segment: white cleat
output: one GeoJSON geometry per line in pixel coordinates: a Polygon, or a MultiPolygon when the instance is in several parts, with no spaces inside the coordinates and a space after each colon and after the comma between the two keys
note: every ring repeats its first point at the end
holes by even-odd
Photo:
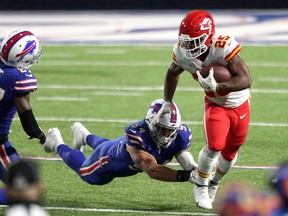
{"type": "Polygon", "coordinates": [[[214,183],[210,181],[208,186],[208,190],[209,198],[210,198],[212,203],[214,202],[215,198],[219,185],[219,183],[217,184],[218,183],[214,183]]]}
{"type": "Polygon", "coordinates": [[[86,141],[86,137],[90,134],[92,134],[79,122],[75,122],[72,127],[72,129],[74,136],[73,143],[74,149],[76,149],[82,151],[83,151],[83,146],[84,148],[87,144],[86,141]]]}
{"type": "Polygon", "coordinates": [[[210,210],[212,209],[212,203],[210,197],[209,199],[208,191],[208,187],[206,186],[198,187],[200,186],[195,186],[192,191],[194,196],[197,207],[210,210]]]}
{"type": "Polygon", "coordinates": [[[50,153],[52,152],[57,153],[57,148],[60,144],[64,144],[64,142],[60,132],[58,128],[57,127],[55,128],[50,128],[48,132],[48,135],[46,141],[43,146],[45,152],[50,153]]]}

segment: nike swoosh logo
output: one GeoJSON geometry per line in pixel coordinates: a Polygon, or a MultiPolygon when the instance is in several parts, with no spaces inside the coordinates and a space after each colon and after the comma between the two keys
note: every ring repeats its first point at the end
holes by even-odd
{"type": "Polygon", "coordinates": [[[31,74],[25,74],[25,76],[29,77],[33,77],[33,75],[31,74]]]}
{"type": "Polygon", "coordinates": [[[242,119],[248,114],[246,112],[245,114],[240,116],[239,118],[242,119]]]}

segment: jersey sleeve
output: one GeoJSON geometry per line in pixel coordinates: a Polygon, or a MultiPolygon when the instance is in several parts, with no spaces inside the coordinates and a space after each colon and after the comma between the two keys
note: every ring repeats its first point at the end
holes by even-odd
{"type": "Polygon", "coordinates": [[[181,151],[189,148],[192,142],[192,134],[191,130],[187,125],[183,124],[182,124],[180,129],[178,133],[177,140],[176,138],[177,149],[178,147],[177,152],[179,152],[181,151]]]}
{"type": "Polygon", "coordinates": [[[139,150],[145,150],[147,149],[147,145],[145,143],[142,138],[143,134],[142,132],[141,134],[141,126],[137,124],[135,124],[128,126],[125,130],[125,134],[127,142],[127,144],[139,150]]]}
{"type": "Polygon", "coordinates": [[[174,44],[172,56],[172,60],[176,65],[177,63],[177,56],[176,58],[177,54],[178,50],[179,50],[177,42],[176,44],[174,44]]]}
{"type": "Polygon", "coordinates": [[[37,80],[35,76],[31,72],[27,70],[28,71],[21,72],[17,77],[15,82],[14,89],[15,93],[21,95],[26,94],[33,91],[37,90],[37,80]]]}
{"type": "Polygon", "coordinates": [[[216,58],[224,58],[225,62],[229,62],[235,55],[239,54],[241,50],[241,46],[240,46],[233,36],[227,35],[220,35],[214,38],[216,39],[214,40],[213,45],[215,48],[215,53],[212,55],[216,58]]]}
{"type": "Polygon", "coordinates": [[[228,62],[236,55],[240,53],[241,49],[241,47],[235,39],[234,37],[230,36],[230,37],[227,42],[226,48],[224,49],[224,53],[225,61],[228,62]]]}

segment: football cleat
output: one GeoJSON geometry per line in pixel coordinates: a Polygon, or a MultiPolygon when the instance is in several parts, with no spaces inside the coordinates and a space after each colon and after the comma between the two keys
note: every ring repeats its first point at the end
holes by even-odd
{"type": "Polygon", "coordinates": [[[208,190],[209,198],[210,198],[212,203],[214,202],[215,198],[219,185],[219,183],[215,183],[212,181],[210,181],[208,186],[208,190]]]}
{"type": "Polygon", "coordinates": [[[83,148],[87,145],[86,141],[86,137],[90,134],[92,134],[79,122],[75,122],[72,127],[72,129],[74,136],[73,143],[74,149],[75,149],[79,150],[83,152],[83,148]]]}
{"type": "Polygon", "coordinates": [[[55,128],[50,128],[48,132],[48,135],[46,141],[43,146],[45,152],[50,153],[52,152],[57,153],[57,148],[60,144],[64,144],[64,142],[60,132],[58,128],[57,127],[55,128]]]}
{"type": "Polygon", "coordinates": [[[212,203],[210,197],[209,199],[208,191],[208,187],[206,186],[195,186],[192,191],[192,192],[194,196],[197,207],[210,210],[212,209],[212,203]]]}

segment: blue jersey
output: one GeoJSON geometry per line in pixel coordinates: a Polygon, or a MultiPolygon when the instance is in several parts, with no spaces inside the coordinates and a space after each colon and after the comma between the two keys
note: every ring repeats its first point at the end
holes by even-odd
{"type": "MultiPolygon", "coordinates": [[[[189,148],[191,142],[192,134],[190,129],[186,125],[182,124],[175,140],[166,148],[161,148],[157,146],[151,137],[149,128],[144,119],[129,126],[125,129],[125,135],[114,140],[110,140],[91,134],[87,136],[87,144],[93,148],[94,152],[83,162],[78,173],[82,179],[92,184],[106,184],[116,177],[122,177],[134,175],[142,171],[135,164],[126,149],[126,144],[131,146],[137,149],[146,151],[155,157],[158,164],[162,164],[164,165],[172,160],[174,156],[180,152],[189,148]]],[[[67,160],[58,152],[65,162],[67,160]]],[[[62,146],[58,146],[58,150],[61,151],[62,146]]],[[[79,169],[75,167],[75,170],[79,169]]]]}
{"type": "Polygon", "coordinates": [[[0,63],[0,134],[5,135],[9,134],[10,127],[13,119],[16,112],[16,108],[14,104],[14,97],[21,95],[24,95],[37,89],[37,81],[35,77],[30,70],[26,69],[12,67],[4,65],[0,63]]]}
{"type": "Polygon", "coordinates": [[[178,153],[185,149],[189,148],[192,136],[191,131],[186,125],[182,124],[182,125],[175,140],[166,148],[161,148],[157,146],[151,137],[150,132],[148,126],[144,120],[134,123],[125,129],[126,136],[126,143],[131,146],[139,150],[143,150],[149,153],[154,156],[158,164],[165,164],[171,161],[174,156],[178,153]]]}

